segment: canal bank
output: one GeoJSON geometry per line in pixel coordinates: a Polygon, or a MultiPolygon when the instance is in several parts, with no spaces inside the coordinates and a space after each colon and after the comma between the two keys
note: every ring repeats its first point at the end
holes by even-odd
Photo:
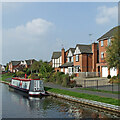
{"type": "Polygon", "coordinates": [[[109,118],[118,118],[118,115],[115,113],[108,111],[104,110],[104,111],[94,107],[90,106],[89,106],[75,102],[69,101],[62,98],[58,98],[51,96],[37,98],[33,97],[26,97],[22,94],[18,93],[18,92],[11,89],[9,89],[8,85],[0,83],[0,87],[2,87],[2,118],[36,118],[40,119],[45,118],[53,118],[60,119],[65,120],[63,119],[73,118],[73,120],[76,118],[82,118],[80,119],[91,118],[109,118]]]}
{"type": "MultiPolygon", "coordinates": [[[[56,91],[53,91],[56,90],[53,88],[48,88],[47,86],[47,92],[52,96],[64,99],[75,102],[84,104],[85,105],[86,105],[98,108],[106,110],[113,112],[120,113],[120,106],[116,105],[112,105],[112,104],[105,103],[98,101],[90,100],[88,99],[80,98],[73,96],[72,96],[67,93],[71,91],[66,91],[66,96],[64,93],[60,93],[61,89],[58,89],[59,92],[57,94],[56,91]],[[52,92],[49,90],[53,89],[52,92]]],[[[0,81],[3,83],[8,85],[9,83],[10,82],[0,81]]],[[[103,97],[103,99],[107,99],[105,98],[103,97]]],[[[75,92],[74,94],[76,94],[75,92]]]]}
{"type": "Polygon", "coordinates": [[[106,110],[120,114],[120,106],[113,105],[105,103],[95,101],[91,100],[90,100],[79,98],[74,97],[66,95],[58,94],[52,92],[48,92],[50,95],[56,97],[64,99],[75,102],[84,104],[85,105],[86,105],[98,108],[106,110]]]}

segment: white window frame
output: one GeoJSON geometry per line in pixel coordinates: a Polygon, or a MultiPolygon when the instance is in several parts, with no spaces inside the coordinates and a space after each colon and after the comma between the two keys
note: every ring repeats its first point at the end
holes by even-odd
{"type": "Polygon", "coordinates": [[[102,39],[101,43],[101,47],[105,46],[104,45],[104,41],[102,39]]]}
{"type": "Polygon", "coordinates": [[[109,47],[111,44],[111,38],[109,38],[107,43],[109,47]]]}
{"type": "Polygon", "coordinates": [[[79,55],[77,53],[76,58],[76,62],[80,61],[79,60],[79,55]]]}
{"type": "Polygon", "coordinates": [[[101,52],[101,59],[104,59],[104,52],[101,52]]]}

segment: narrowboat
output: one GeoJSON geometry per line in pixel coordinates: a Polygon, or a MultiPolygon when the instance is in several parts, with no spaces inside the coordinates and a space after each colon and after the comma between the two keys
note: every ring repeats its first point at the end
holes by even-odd
{"type": "Polygon", "coordinates": [[[23,92],[29,94],[27,95],[33,96],[46,95],[46,93],[44,89],[43,82],[42,80],[36,79],[30,79],[22,78],[14,77],[16,78],[12,78],[11,83],[10,82],[9,87],[13,88],[17,90],[19,90],[23,92]]]}

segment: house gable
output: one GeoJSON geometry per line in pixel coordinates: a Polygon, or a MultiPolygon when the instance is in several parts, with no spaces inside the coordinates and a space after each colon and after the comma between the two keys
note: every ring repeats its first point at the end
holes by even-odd
{"type": "Polygon", "coordinates": [[[70,50],[69,49],[67,57],[72,57],[73,55],[72,51],[70,50]]]}
{"type": "Polygon", "coordinates": [[[81,54],[81,52],[78,46],[77,46],[75,50],[74,55],[79,54],[81,54]]]}

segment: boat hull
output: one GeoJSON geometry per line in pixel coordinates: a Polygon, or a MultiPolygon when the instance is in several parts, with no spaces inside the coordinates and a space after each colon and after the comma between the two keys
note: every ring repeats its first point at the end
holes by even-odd
{"type": "Polygon", "coordinates": [[[23,92],[23,93],[28,95],[29,96],[45,96],[49,95],[45,92],[32,92],[28,90],[24,89],[11,85],[9,85],[9,87],[16,90],[17,91],[23,92]]]}

